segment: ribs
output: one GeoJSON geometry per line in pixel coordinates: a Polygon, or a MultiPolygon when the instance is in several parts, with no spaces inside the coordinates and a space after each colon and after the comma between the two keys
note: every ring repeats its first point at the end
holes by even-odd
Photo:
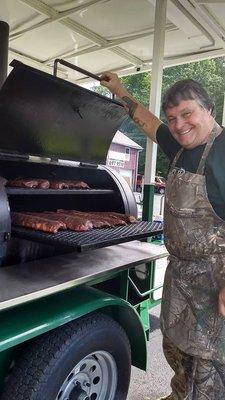
{"type": "Polygon", "coordinates": [[[67,183],[65,182],[67,181],[50,181],[50,188],[53,189],[61,190],[62,189],[68,189],[69,187],[67,183]]]}
{"type": "Polygon", "coordinates": [[[37,179],[37,183],[38,183],[37,187],[41,189],[48,189],[50,186],[50,182],[48,180],[44,179],[37,179]]]}
{"type": "Polygon", "coordinates": [[[70,189],[90,189],[90,187],[86,182],[80,181],[74,181],[70,180],[65,182],[67,183],[67,184],[70,189]]]}
{"type": "Polygon", "coordinates": [[[136,217],[133,216],[115,212],[93,212],[92,214],[104,216],[105,215],[111,218],[113,218],[117,219],[122,220],[128,224],[137,223],[137,221],[136,217]]]}
{"type": "Polygon", "coordinates": [[[27,188],[36,188],[38,185],[38,180],[32,179],[19,179],[19,178],[17,179],[10,180],[7,182],[7,186],[10,187],[27,188]]]}
{"type": "MultiPolygon", "coordinates": [[[[61,213],[52,212],[44,211],[46,212],[39,213],[35,213],[35,216],[39,216],[41,218],[43,217],[49,219],[47,220],[55,221],[59,221],[65,224],[66,228],[78,232],[87,231],[93,228],[93,225],[91,221],[87,218],[82,218],[79,216],[73,215],[59,214],[61,213]]],[[[32,215],[34,213],[32,213],[28,215],[32,215]]]]}
{"type": "Polygon", "coordinates": [[[107,228],[112,227],[112,224],[111,224],[107,221],[101,218],[95,217],[94,217],[89,213],[81,212],[73,210],[65,210],[59,209],[61,210],[57,210],[57,214],[61,214],[69,216],[76,216],[82,218],[83,220],[86,218],[92,222],[93,228],[107,228]]]}
{"type": "Polygon", "coordinates": [[[17,225],[36,230],[38,230],[49,233],[54,233],[58,232],[59,229],[64,229],[66,228],[66,224],[61,221],[54,221],[50,220],[47,218],[34,215],[27,213],[11,212],[12,224],[17,225]]]}
{"type": "Polygon", "coordinates": [[[84,212],[73,210],[64,210],[60,209],[56,211],[59,213],[63,213],[69,215],[76,215],[82,217],[80,218],[85,218],[85,217],[92,221],[93,225],[95,228],[112,227],[117,226],[126,225],[126,222],[124,220],[117,218],[113,218],[109,216],[105,215],[101,215],[101,213],[84,212]]]}

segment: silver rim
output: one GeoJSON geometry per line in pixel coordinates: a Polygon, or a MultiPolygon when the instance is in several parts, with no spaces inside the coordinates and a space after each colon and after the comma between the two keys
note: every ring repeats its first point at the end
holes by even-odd
{"type": "Polygon", "coordinates": [[[62,385],[55,400],[114,400],[117,384],[117,367],[114,358],[110,353],[103,351],[99,351],[90,354],[80,361],[71,371],[62,385]]]}

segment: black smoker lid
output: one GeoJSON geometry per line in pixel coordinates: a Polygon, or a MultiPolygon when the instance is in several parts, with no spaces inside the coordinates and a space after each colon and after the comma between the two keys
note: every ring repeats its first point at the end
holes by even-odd
{"type": "Polygon", "coordinates": [[[10,64],[14,67],[5,82],[0,92],[0,152],[21,155],[33,155],[43,157],[57,158],[97,164],[105,164],[107,153],[113,137],[119,127],[126,117],[126,113],[123,106],[118,102],[61,79],[20,63],[15,60],[10,64]]]}

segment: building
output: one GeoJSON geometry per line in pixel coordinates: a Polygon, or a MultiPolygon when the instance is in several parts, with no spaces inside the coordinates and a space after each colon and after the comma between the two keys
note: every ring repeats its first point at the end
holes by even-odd
{"type": "Polygon", "coordinates": [[[107,157],[106,165],[107,165],[114,169],[122,175],[126,180],[131,187],[135,190],[138,170],[138,166],[139,152],[143,150],[143,148],[120,131],[117,131],[112,141],[107,157]]]}

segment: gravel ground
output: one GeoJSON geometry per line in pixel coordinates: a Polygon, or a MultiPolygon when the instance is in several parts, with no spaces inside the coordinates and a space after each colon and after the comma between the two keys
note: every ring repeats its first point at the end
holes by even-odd
{"type": "Polygon", "coordinates": [[[151,328],[150,339],[148,343],[148,369],[147,373],[144,372],[132,366],[132,371],[130,388],[127,400],[155,400],[170,393],[170,380],[173,374],[171,369],[167,364],[163,354],[161,344],[162,340],[162,336],[159,327],[159,320],[160,306],[158,306],[151,310],[150,318],[151,328]]]}

